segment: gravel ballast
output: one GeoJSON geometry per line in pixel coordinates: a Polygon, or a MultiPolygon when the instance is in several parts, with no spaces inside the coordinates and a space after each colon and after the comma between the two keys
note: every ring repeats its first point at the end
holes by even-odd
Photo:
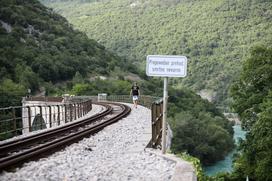
{"type": "Polygon", "coordinates": [[[61,151],[55,153],[47,158],[43,158],[38,161],[34,161],[24,164],[22,168],[18,168],[15,172],[5,172],[1,173],[0,178],[1,181],[34,180],[42,181],[49,180],[85,181],[86,180],[96,181],[110,180],[108,181],[139,180],[162,180],[160,181],[170,180],[174,172],[175,162],[163,158],[151,152],[147,152],[144,150],[150,138],[151,129],[150,110],[144,107],[140,106],[136,109],[131,104],[127,104],[132,108],[132,110],[129,116],[110,126],[92,136],[70,146],[61,151]]]}

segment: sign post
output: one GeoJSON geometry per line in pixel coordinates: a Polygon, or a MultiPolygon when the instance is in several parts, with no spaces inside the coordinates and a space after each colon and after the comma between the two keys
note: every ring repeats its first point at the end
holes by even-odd
{"type": "Polygon", "coordinates": [[[167,115],[167,111],[168,91],[168,77],[185,77],[187,74],[187,58],[184,56],[177,56],[157,55],[148,55],[147,57],[146,70],[146,75],[151,76],[164,77],[164,81],[163,102],[163,113],[162,134],[162,153],[165,154],[166,150],[166,141],[167,115]]]}
{"type": "Polygon", "coordinates": [[[165,154],[166,150],[166,130],[167,126],[166,122],[167,114],[167,109],[168,93],[168,77],[164,77],[164,83],[163,100],[163,115],[162,132],[162,153],[165,154]]]}

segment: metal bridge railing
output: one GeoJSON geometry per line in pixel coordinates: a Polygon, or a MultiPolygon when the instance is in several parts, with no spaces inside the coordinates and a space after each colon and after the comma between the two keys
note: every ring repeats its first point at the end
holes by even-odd
{"type": "MultiPolygon", "coordinates": [[[[87,114],[92,108],[92,101],[98,101],[98,96],[74,96],[69,103],[59,104],[50,104],[38,106],[36,105],[11,107],[5,108],[0,108],[0,140],[6,139],[14,136],[22,134],[24,132],[31,132],[37,130],[48,128],[56,126],[70,122],[87,114]]],[[[162,107],[163,103],[162,99],[159,97],[150,96],[146,95],[142,95],[139,100],[139,104],[148,108],[151,109],[152,137],[148,146],[155,148],[161,146],[162,128],[162,123],[163,111],[162,107]]],[[[128,103],[132,103],[132,98],[128,95],[111,95],[106,97],[103,101],[123,102],[128,103]]],[[[56,98],[29,98],[28,101],[48,101],[61,100],[56,98]]]]}
{"type": "Polygon", "coordinates": [[[49,97],[45,96],[39,97],[32,96],[28,97],[24,97],[24,100],[27,101],[36,101],[51,102],[62,102],[64,98],[62,97],[49,97]]]}
{"type": "MultiPolygon", "coordinates": [[[[108,95],[106,96],[101,99],[99,98],[99,94],[98,96],[76,96],[73,98],[84,99],[90,99],[94,101],[110,101],[117,102],[132,103],[132,97],[129,95],[108,95]]],[[[152,104],[155,102],[160,100],[162,98],[153,96],[145,95],[141,95],[138,102],[139,104],[148,108],[151,108],[152,104]]],[[[104,96],[104,94],[102,95],[104,96]]]]}
{"type": "Polygon", "coordinates": [[[31,103],[24,106],[17,106],[4,108],[0,108],[0,140],[11,138],[11,137],[34,131],[57,126],[73,121],[87,114],[92,108],[92,100],[83,100],[76,102],[72,101],[67,103],[61,103],[45,102],[37,98],[32,98],[32,100],[24,99],[30,101],[37,101],[31,105],[31,103]]]}
{"type": "Polygon", "coordinates": [[[161,100],[157,102],[153,102],[151,108],[151,112],[152,130],[152,136],[151,140],[149,144],[149,147],[155,148],[163,146],[161,144],[162,134],[163,116],[163,101],[161,100]]]}
{"type": "MultiPolygon", "coordinates": [[[[145,95],[143,95],[139,97],[138,103],[143,106],[149,108],[151,108],[153,103],[159,100],[161,98],[157,97],[145,95]]],[[[109,95],[111,96],[107,96],[107,101],[112,101],[121,102],[132,103],[132,97],[128,95],[109,95]]]]}

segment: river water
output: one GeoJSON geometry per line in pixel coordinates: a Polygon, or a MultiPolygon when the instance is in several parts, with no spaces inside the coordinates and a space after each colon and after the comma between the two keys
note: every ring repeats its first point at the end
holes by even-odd
{"type": "MultiPolygon", "coordinates": [[[[225,158],[225,159],[218,162],[211,166],[208,166],[203,168],[206,175],[211,176],[212,176],[220,172],[232,172],[232,164],[233,156],[236,151],[235,149],[229,153],[225,158]]],[[[245,131],[242,130],[240,125],[235,125],[233,126],[234,132],[234,139],[236,144],[238,144],[238,141],[241,137],[241,139],[245,139],[245,131]]]]}

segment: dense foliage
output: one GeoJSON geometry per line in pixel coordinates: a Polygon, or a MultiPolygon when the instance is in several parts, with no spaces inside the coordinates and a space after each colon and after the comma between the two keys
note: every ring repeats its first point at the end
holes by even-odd
{"type": "MultiPolygon", "coordinates": [[[[112,70],[117,66],[127,70],[129,65],[113,54],[106,51],[104,47],[95,41],[88,38],[84,33],[74,30],[67,20],[41,4],[35,0],[20,1],[18,0],[1,0],[0,13],[0,78],[1,96],[10,96],[5,98],[10,100],[11,96],[8,95],[22,96],[29,87],[33,92],[38,90],[46,82],[50,82],[54,83],[72,79],[77,71],[85,77],[95,74],[109,75],[112,70]],[[10,91],[11,87],[17,92],[10,91]],[[9,89],[5,89],[8,85],[9,89]]],[[[10,103],[1,98],[0,107],[12,105],[10,103]]]]}
{"type": "Polygon", "coordinates": [[[248,175],[250,179],[253,179],[259,181],[266,181],[271,180],[272,176],[272,98],[272,48],[260,46],[253,49],[252,48],[251,55],[243,65],[243,70],[239,78],[232,87],[232,91],[231,92],[234,99],[234,104],[233,106],[240,116],[244,127],[248,132],[245,140],[241,146],[241,154],[237,159],[234,165],[235,167],[235,171],[232,176],[237,180],[244,178],[248,175]]]}
{"type": "Polygon", "coordinates": [[[270,0],[242,0],[238,1],[222,0],[122,0],[40,0],[58,12],[65,16],[75,27],[87,33],[88,36],[94,38],[107,47],[130,60],[138,66],[144,67],[145,57],[149,54],[173,54],[184,55],[189,58],[189,73],[187,78],[176,81],[177,84],[185,85],[197,91],[202,90],[213,91],[218,94],[212,94],[217,101],[221,103],[228,98],[228,94],[227,90],[231,81],[237,74],[241,67],[241,60],[247,56],[250,47],[257,44],[271,44],[272,42],[267,37],[272,35],[272,4],[270,0]]]}
{"type": "Polygon", "coordinates": [[[202,99],[197,95],[190,91],[185,89],[180,90],[176,89],[171,89],[169,93],[169,108],[170,124],[174,134],[172,142],[173,144],[171,148],[173,152],[177,153],[184,152],[184,151],[200,159],[202,164],[206,165],[214,163],[216,161],[223,159],[226,154],[233,148],[233,141],[232,137],[233,133],[232,125],[218,110],[215,106],[207,101],[202,99]]]}
{"type": "Polygon", "coordinates": [[[243,127],[250,131],[253,124],[257,121],[259,117],[258,115],[262,110],[264,100],[268,99],[267,97],[269,93],[272,89],[272,54],[271,49],[260,46],[253,48],[250,56],[244,64],[241,74],[239,78],[233,86],[231,90],[233,99],[235,100],[233,103],[233,107],[237,112],[240,116],[242,121],[243,127]]]}
{"type": "Polygon", "coordinates": [[[117,80],[114,81],[110,80],[103,80],[97,79],[97,80],[87,83],[76,83],[73,87],[71,91],[72,94],[77,95],[96,95],[101,92],[114,95],[128,95],[130,91],[131,83],[127,81],[117,80]]]}

